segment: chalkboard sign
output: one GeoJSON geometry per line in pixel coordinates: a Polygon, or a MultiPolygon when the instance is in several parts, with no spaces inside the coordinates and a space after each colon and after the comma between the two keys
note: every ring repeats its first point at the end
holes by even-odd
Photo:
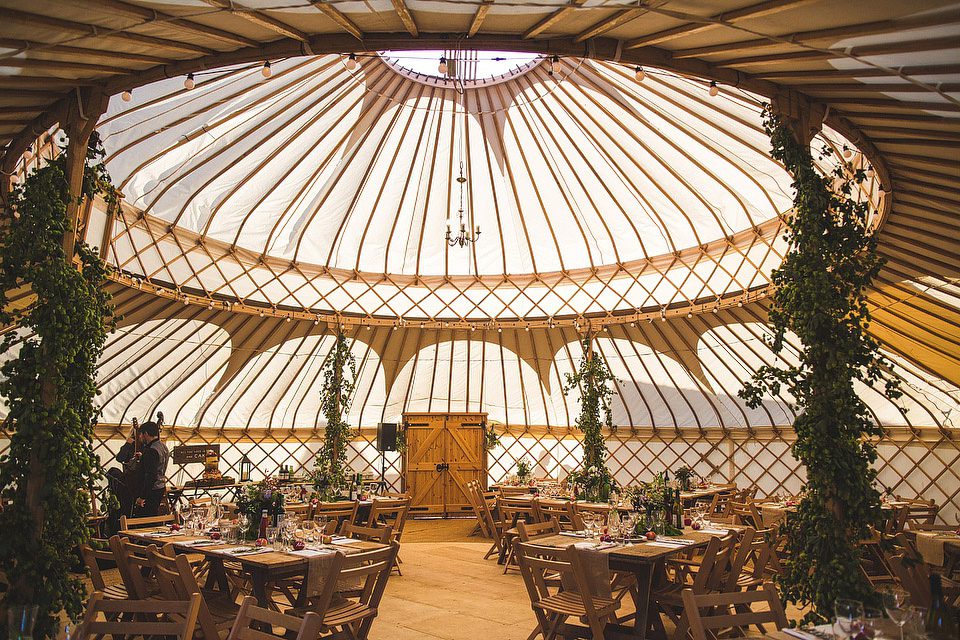
{"type": "Polygon", "coordinates": [[[220,444],[203,444],[199,445],[183,445],[175,447],[172,452],[172,456],[174,464],[204,463],[209,450],[214,450],[219,458],[220,451],[220,444]]]}

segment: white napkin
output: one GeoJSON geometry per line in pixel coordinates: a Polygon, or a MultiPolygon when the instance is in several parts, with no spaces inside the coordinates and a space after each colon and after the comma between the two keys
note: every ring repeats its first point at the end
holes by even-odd
{"type": "Polygon", "coordinates": [[[331,550],[321,549],[317,549],[305,548],[305,549],[297,551],[296,550],[288,552],[294,555],[309,557],[314,556],[335,553],[331,550]]]}
{"type": "Polygon", "coordinates": [[[245,547],[238,547],[222,550],[219,552],[235,556],[247,556],[274,550],[272,548],[264,547],[257,548],[245,547]]]}
{"type": "Polygon", "coordinates": [[[700,531],[701,533],[727,535],[728,531],[727,529],[709,528],[702,528],[700,531]]]}
{"type": "Polygon", "coordinates": [[[334,537],[332,541],[334,545],[347,545],[364,544],[365,541],[357,539],[347,538],[343,537],[339,538],[334,537]]]}

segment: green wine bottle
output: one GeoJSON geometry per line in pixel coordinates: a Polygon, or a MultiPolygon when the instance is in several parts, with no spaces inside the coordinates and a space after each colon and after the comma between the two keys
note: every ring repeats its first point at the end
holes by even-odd
{"type": "Polygon", "coordinates": [[[941,575],[934,573],[930,573],[931,602],[925,627],[927,637],[937,640],[958,640],[960,635],[954,613],[946,602],[942,591],[941,575]]]}

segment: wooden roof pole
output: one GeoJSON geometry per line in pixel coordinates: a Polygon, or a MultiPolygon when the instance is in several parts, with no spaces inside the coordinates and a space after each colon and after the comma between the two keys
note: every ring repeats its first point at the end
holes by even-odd
{"type": "Polygon", "coordinates": [[[812,139],[821,131],[822,125],[828,115],[828,108],[823,104],[812,102],[795,92],[789,91],[772,96],[771,104],[774,112],[780,116],[793,133],[802,146],[808,147],[812,139]]]}
{"type": "Polygon", "coordinates": [[[80,197],[86,162],[86,156],[89,139],[101,115],[106,111],[109,100],[108,96],[100,90],[95,88],[75,89],[76,100],[68,103],[66,120],[60,124],[68,136],[68,146],[66,162],[66,172],[69,183],[69,195],[66,205],[66,214],[71,226],[64,235],[63,246],[67,260],[72,260],[79,230],[81,207],[80,197]]]}

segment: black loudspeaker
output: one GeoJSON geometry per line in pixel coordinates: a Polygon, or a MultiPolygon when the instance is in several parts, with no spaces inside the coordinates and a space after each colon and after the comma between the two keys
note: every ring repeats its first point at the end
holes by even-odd
{"type": "Polygon", "coordinates": [[[395,423],[379,423],[377,430],[377,449],[381,452],[397,450],[397,431],[398,425],[395,423]]]}

